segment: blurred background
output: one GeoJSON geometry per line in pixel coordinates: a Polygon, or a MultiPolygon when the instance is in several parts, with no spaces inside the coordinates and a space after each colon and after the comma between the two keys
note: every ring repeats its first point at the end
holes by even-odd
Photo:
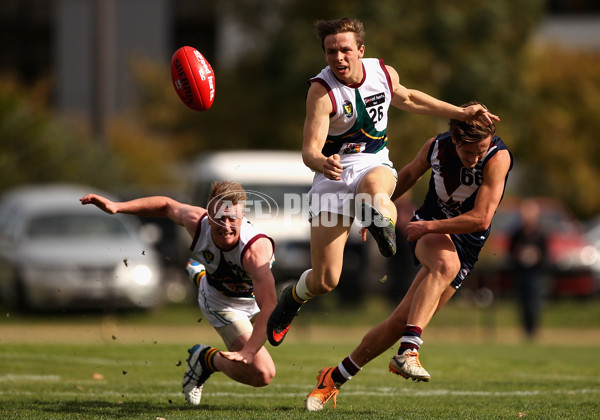
{"type": "MultiPolygon", "coordinates": [[[[27,185],[78,184],[91,192],[104,191],[124,199],[151,194],[169,195],[183,201],[201,202],[199,182],[210,181],[208,174],[199,175],[198,162],[214,166],[214,154],[258,150],[274,163],[272,151],[285,151],[299,159],[307,81],[326,65],[313,25],[316,20],[348,16],[362,19],[366,28],[366,56],[381,57],[398,71],[401,83],[458,105],[476,99],[502,118],[497,133],[511,148],[515,161],[503,204],[494,223],[494,231],[478,265],[456,299],[490,308],[500,300],[518,301],[510,237],[521,221],[520,204],[524,198],[535,198],[547,248],[540,259],[541,280],[534,286],[545,302],[561,299],[597,299],[600,281],[600,117],[600,3],[591,0],[449,1],[271,0],[3,0],[0,5],[0,195],[27,185]],[[216,100],[208,112],[196,112],[184,107],[175,93],[170,80],[170,57],[183,44],[197,48],[211,63],[216,75],[216,100]]],[[[401,243],[399,255],[389,264],[368,246],[352,250],[353,274],[342,280],[335,305],[360,303],[367,296],[381,296],[392,305],[400,299],[415,271],[401,243]]],[[[15,215],[25,217],[25,212],[7,204],[0,212],[0,253],[3,263],[0,273],[4,305],[34,307],[28,291],[48,273],[50,261],[40,262],[40,279],[34,280],[28,266],[38,264],[35,256],[14,255],[21,248],[30,248],[29,227],[15,234],[15,215]]],[[[144,250],[157,250],[162,268],[155,270],[165,289],[155,303],[194,304],[194,292],[182,274],[190,240],[167,221],[140,220],[151,227],[142,232],[144,250]]],[[[407,163],[427,138],[446,130],[447,120],[413,115],[392,108],[388,132],[390,153],[397,168],[407,163]]],[[[279,260],[298,267],[277,278],[286,281],[308,266],[307,230],[292,238],[281,236],[281,226],[268,231],[282,244],[279,260]]],[[[91,277],[100,284],[117,270],[91,264],[83,255],[76,264],[67,252],[59,271],[68,265],[75,284],[91,277]]],[[[405,216],[422,200],[427,184],[425,179],[398,205],[405,216]]],[[[53,199],[51,195],[36,199],[35,190],[30,200],[44,209],[53,199]]],[[[127,266],[125,256],[113,260],[113,266],[127,266]]],[[[115,291],[98,294],[112,303],[115,291]]],[[[266,189],[270,175],[253,187],[266,189]]],[[[308,191],[310,175],[299,182],[308,191]]],[[[244,181],[246,173],[226,174],[244,181]]],[[[58,284],[55,293],[66,293],[58,284]]]]}

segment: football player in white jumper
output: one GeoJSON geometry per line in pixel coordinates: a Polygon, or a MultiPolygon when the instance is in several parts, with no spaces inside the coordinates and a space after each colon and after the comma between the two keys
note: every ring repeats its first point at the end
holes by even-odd
{"type": "Polygon", "coordinates": [[[198,302],[205,317],[220,335],[229,351],[222,351],[205,344],[197,344],[189,349],[188,365],[182,384],[186,400],[193,405],[200,404],[203,385],[212,373],[220,370],[235,381],[257,387],[267,386],[272,380],[276,372],[273,360],[265,347],[267,319],[276,304],[275,282],[271,270],[274,254],[273,240],[253,226],[244,214],[244,204],[247,194],[239,183],[225,181],[212,183],[207,209],[182,203],[167,197],[146,197],[124,202],[114,202],[93,193],[81,198],[82,204],[93,204],[109,214],[122,213],[155,217],[166,217],[185,228],[193,239],[191,250],[194,259],[203,265],[188,264],[188,272],[193,271],[199,287],[198,302]]]}
{"type": "Polygon", "coordinates": [[[460,107],[436,99],[420,91],[401,86],[396,70],[379,59],[365,57],[364,30],[362,22],[347,17],[337,20],[316,22],[316,27],[328,66],[310,81],[306,105],[302,154],[304,162],[315,174],[312,188],[309,193],[311,224],[311,268],[302,274],[296,284],[286,288],[269,319],[267,334],[270,343],[275,346],[282,343],[297,312],[308,299],[328,293],[337,286],[342,270],[344,249],[354,217],[358,217],[375,239],[383,256],[390,257],[397,251],[394,224],[396,220],[396,207],[390,199],[396,184],[396,174],[387,149],[387,114],[390,105],[409,112],[450,118],[465,121],[477,120],[489,125],[500,118],[490,113],[482,104],[460,107]]]}

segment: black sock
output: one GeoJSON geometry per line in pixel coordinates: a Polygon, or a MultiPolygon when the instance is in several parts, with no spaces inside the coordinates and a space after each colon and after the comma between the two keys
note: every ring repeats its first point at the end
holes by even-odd
{"type": "Polygon", "coordinates": [[[356,365],[351,359],[349,355],[334,369],[331,375],[334,382],[337,388],[341,387],[344,383],[350,379],[362,369],[356,365]]]}

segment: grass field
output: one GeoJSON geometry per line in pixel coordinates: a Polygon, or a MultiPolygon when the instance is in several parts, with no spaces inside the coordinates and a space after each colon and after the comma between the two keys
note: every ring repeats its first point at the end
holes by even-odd
{"type": "Polygon", "coordinates": [[[0,417],[7,419],[303,419],[324,418],[333,419],[600,419],[600,374],[597,302],[591,302],[582,316],[582,303],[559,308],[569,319],[576,312],[586,328],[566,329],[561,317],[549,310],[546,316],[553,328],[546,328],[538,341],[528,344],[521,340],[518,329],[510,326],[503,308],[494,313],[494,327],[489,325],[490,314],[480,314],[474,326],[463,319],[465,308],[449,306],[446,315],[428,331],[421,361],[432,375],[430,383],[414,383],[387,373],[387,363],[394,349],[373,361],[341,389],[336,410],[330,402],[322,412],[308,413],[302,409],[305,396],[316,385],[315,376],[321,367],[336,364],[352,350],[369,325],[354,320],[354,327],[342,327],[344,316],[331,317],[321,326],[315,325],[315,315],[300,317],[285,344],[277,348],[269,347],[277,366],[277,376],[270,386],[257,389],[235,383],[219,373],[212,376],[205,387],[201,407],[189,407],[180,391],[187,347],[196,342],[220,343],[215,333],[200,322],[194,308],[178,308],[147,315],[88,315],[77,317],[40,317],[6,314],[0,325],[0,417]],[[459,324],[457,329],[445,324],[459,324]]]}

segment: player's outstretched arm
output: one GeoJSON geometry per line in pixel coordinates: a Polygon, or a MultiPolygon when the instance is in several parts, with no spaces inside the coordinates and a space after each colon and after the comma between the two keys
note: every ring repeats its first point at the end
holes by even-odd
{"type": "Polygon", "coordinates": [[[390,75],[392,82],[393,95],[391,104],[398,108],[412,113],[444,117],[469,122],[475,120],[479,120],[488,125],[501,120],[498,116],[491,113],[481,104],[472,105],[467,107],[459,107],[435,98],[421,91],[414,89],[409,89],[400,84],[398,73],[390,66],[386,66],[390,75]]]}
{"type": "Polygon", "coordinates": [[[193,235],[200,217],[207,211],[200,207],[192,206],[182,203],[168,197],[158,196],[145,197],[123,202],[114,202],[102,196],[95,194],[88,194],[80,199],[81,205],[91,204],[95,205],[102,210],[110,214],[114,214],[119,213],[150,217],[167,217],[175,223],[184,226],[193,235]]]}
{"type": "Polygon", "coordinates": [[[114,214],[118,212],[118,204],[112,201],[105,197],[95,194],[88,194],[80,199],[81,205],[92,204],[96,206],[100,209],[107,213],[114,214]]]}

